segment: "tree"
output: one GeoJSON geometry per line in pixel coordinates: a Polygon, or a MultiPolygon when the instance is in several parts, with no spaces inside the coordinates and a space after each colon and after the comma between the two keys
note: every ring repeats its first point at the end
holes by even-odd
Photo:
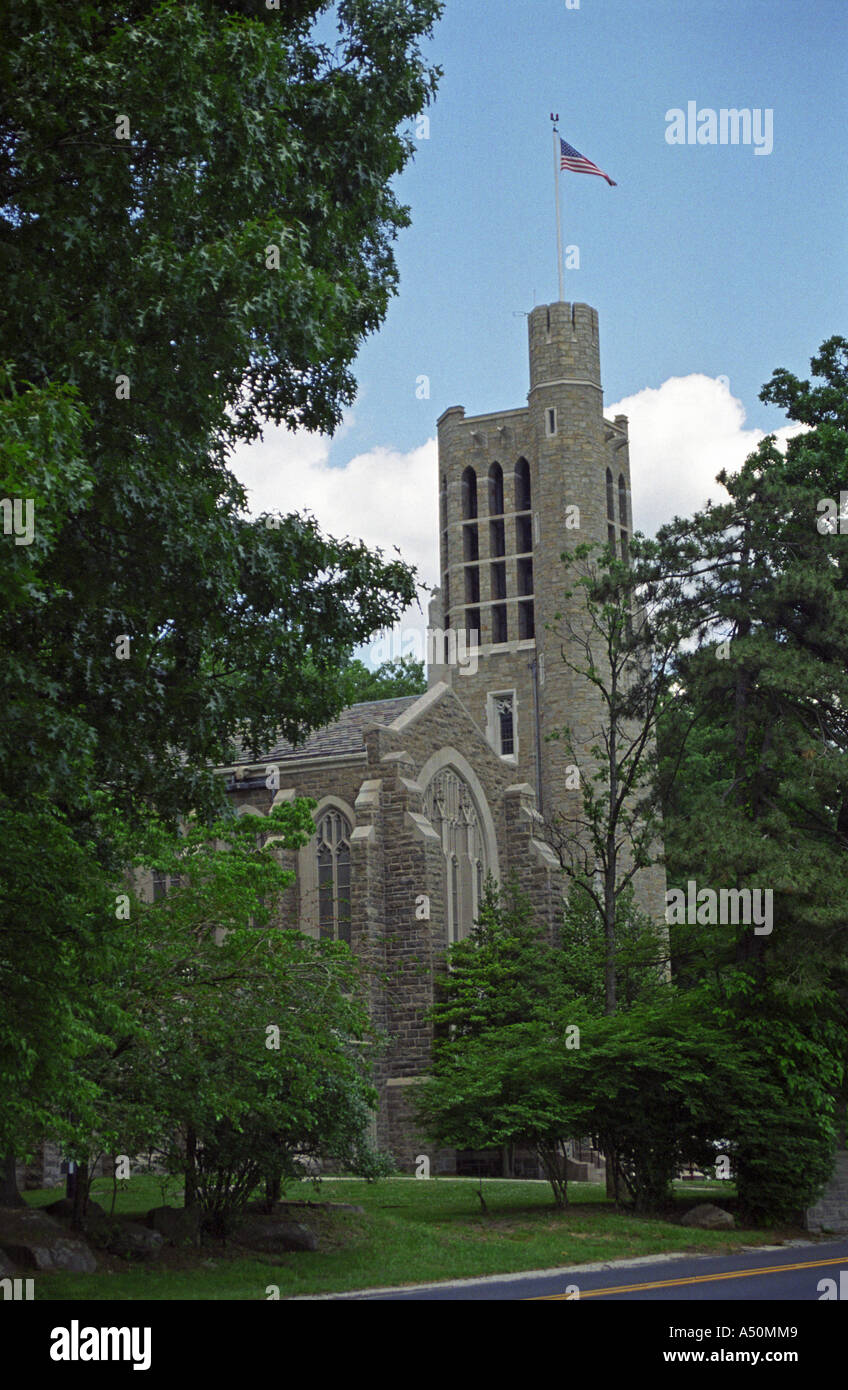
{"type": "MultiPolygon", "coordinates": [[[[636,875],[656,862],[661,854],[661,828],[654,793],[655,734],[666,670],[676,647],[677,632],[671,614],[660,632],[652,620],[651,595],[643,593],[644,573],[639,563],[642,553],[638,536],[632,546],[633,565],[617,560],[610,548],[584,543],[562,557],[571,586],[564,591],[565,601],[580,599],[575,615],[557,613],[551,626],[561,638],[561,657],[568,669],[593,688],[598,698],[598,722],[589,735],[589,760],[581,770],[582,816],[549,816],[545,831],[572,886],[592,904],[604,928],[603,976],[606,1013],[616,1010],[617,941],[616,926],[636,875]]],[[[579,766],[572,730],[567,727],[553,735],[564,743],[570,758],[579,766]]],[[[655,943],[658,966],[664,950],[659,932],[655,943]]]]}
{"type": "MultiPolygon", "coordinates": [[[[790,439],[785,455],[767,438],[736,474],[719,476],[731,499],[663,528],[657,539],[657,602],[674,611],[684,642],[675,662],[661,726],[662,786],[670,881],[685,888],[687,881],[772,895],[767,931],[734,921],[690,923],[676,930],[675,967],[678,980],[713,980],[738,1033],[759,1056],[767,1087],[795,1095],[795,1111],[784,1131],[805,1153],[805,1172],[819,1173],[831,1163],[834,1101],[845,1105],[844,1076],[848,1045],[848,956],[841,905],[847,892],[848,790],[848,646],[848,547],[840,518],[848,428],[848,341],[834,337],[824,344],[811,365],[822,384],[810,385],[780,368],[760,396],[787,407],[806,429],[790,439]],[[767,1065],[779,1039],[779,1060],[767,1065]]],[[[740,1150],[739,1190],[752,1211],[791,1202],[791,1145],[765,1117],[740,1150]]]]}
{"type": "MultiPolygon", "coordinates": [[[[299,3],[276,12],[258,4],[138,0],[117,12],[40,3],[4,11],[4,103],[0,111],[0,240],[8,267],[0,357],[16,364],[5,391],[75,386],[87,487],[71,508],[55,490],[38,501],[37,524],[56,536],[41,582],[51,601],[23,612],[17,630],[4,633],[3,667],[15,674],[0,773],[9,793],[25,798],[44,765],[58,777],[58,724],[79,717],[81,739],[96,740],[100,783],[120,790],[128,805],[149,799],[174,811],[214,798],[214,782],[201,769],[225,761],[234,736],[246,734],[254,748],[278,732],[295,739],[340,711],[338,673],[353,647],[394,621],[414,595],[410,570],[371,555],[363,546],[325,540],[310,519],[243,520],[244,493],[225,465],[232,443],[256,437],[264,420],[331,431],[355,392],[350,366],[364,335],[380,324],[397,279],[391,241],[409,219],[390,185],[413,151],[412,137],[397,130],[431,98],[438,74],[422,61],[418,45],[440,12],[435,0],[341,0],[339,44],[331,50],[311,34],[321,4],[299,3]],[[52,680],[49,711],[39,723],[28,696],[52,680]],[[31,735],[43,725],[46,742],[34,746],[31,735]]],[[[10,496],[33,493],[32,462],[19,458],[10,496]]],[[[70,805],[80,769],[62,778],[60,796],[70,805]]]]}
{"type": "Polygon", "coordinates": [[[582,1132],[580,1099],[570,1097],[570,1107],[563,1102],[560,1068],[560,1029],[565,1026],[579,1029],[585,1011],[571,1002],[568,1026],[561,1021],[563,957],[552,949],[533,920],[529,904],[513,884],[501,892],[490,879],[486,885],[478,921],[469,937],[451,946],[448,972],[438,980],[433,1016],[436,1029],[431,1076],[415,1091],[418,1121],[436,1145],[463,1148],[489,1148],[501,1145],[523,1144],[536,1152],[552,1188],[556,1206],[567,1205],[567,1162],[564,1145],[569,1136],[582,1132]]]}
{"type": "Polygon", "coordinates": [[[352,660],[345,673],[347,700],[349,704],[425,693],[427,687],[424,662],[407,655],[383,663],[372,671],[360,660],[352,660]]]}
{"type": "MultiPolygon", "coordinates": [[[[226,465],[234,443],[257,438],[264,422],[331,431],[355,393],[351,365],[364,336],[379,326],[398,280],[391,242],[409,219],[391,187],[414,147],[400,127],[430,101],[438,74],[422,60],[419,45],[440,12],[436,0],[340,0],[337,47],[317,42],[312,25],[325,6],[297,0],[276,12],[254,0],[135,0],[119,8],[35,3],[2,11],[0,129],[0,245],[7,270],[0,341],[0,433],[5,500],[35,507],[33,542],[1,537],[12,557],[12,617],[0,634],[3,725],[0,731],[0,791],[21,813],[46,796],[101,866],[115,863],[91,816],[96,793],[105,788],[127,817],[220,812],[224,790],[211,769],[283,737],[296,741],[337,715],[345,703],[341,673],[355,647],[394,622],[416,592],[412,570],[357,543],[325,537],[310,516],[245,518],[246,495],[226,465]]],[[[18,908],[39,930],[45,919],[36,902],[18,908]]],[[[5,1026],[15,1031],[14,990],[5,1026]]],[[[30,1095],[34,1115],[47,1095],[30,1095]]]]}
{"type": "Polygon", "coordinates": [[[133,857],[179,880],[166,897],[149,904],[133,899],[130,916],[116,924],[106,969],[92,961],[89,975],[100,1006],[97,1042],[78,1059],[78,1073],[95,1096],[92,1111],[78,1121],[75,1155],[84,1165],[100,1152],[127,1154],[158,1150],[169,1170],[184,1176],[186,1205],[198,1205],[209,1227],[221,1234],[261,1181],[277,1189],[281,1180],[302,1174],[302,1157],[328,1158],[371,1176],[385,1170],[385,1162],[372,1151],[366,1135],[375,1098],[364,1057],[373,1040],[356,963],[344,943],[315,941],[285,926],[280,898],[294,876],[276,860],[277,848],[294,849],[305,843],[314,830],[310,803],[302,800],[273,810],[260,823],[253,817],[220,822],[209,828],[194,822],[179,837],[153,826],[133,857]]]}

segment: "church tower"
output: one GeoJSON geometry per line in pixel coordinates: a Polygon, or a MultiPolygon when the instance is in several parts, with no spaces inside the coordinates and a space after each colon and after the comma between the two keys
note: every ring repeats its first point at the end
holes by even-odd
{"type": "MultiPolygon", "coordinates": [[[[612,543],[626,560],[632,524],[627,418],[604,419],[597,310],[585,304],[559,302],[536,307],[528,317],[530,384],[527,407],[468,417],[461,406],[449,407],[438,420],[441,586],[431,606],[430,628],[446,631],[444,643],[436,633],[430,681],[448,680],[503,761],[514,765],[516,783],[530,783],[543,816],[576,814],[582,804],[574,762],[564,743],[547,737],[569,725],[578,750],[589,748],[603,721],[596,691],[563,663],[561,633],[568,581],[560,556],[582,542],[612,543]]],[[[659,895],[661,873],[644,906],[662,917],[664,901],[659,895]]]]}

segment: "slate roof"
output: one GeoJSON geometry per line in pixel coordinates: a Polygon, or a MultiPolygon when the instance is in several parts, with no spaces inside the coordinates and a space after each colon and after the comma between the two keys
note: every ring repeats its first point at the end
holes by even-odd
{"type": "Polygon", "coordinates": [[[420,695],[409,695],[364,702],[350,706],[333,722],[313,732],[296,747],[283,739],[259,758],[245,757],[239,760],[244,763],[271,762],[279,763],[312,758],[323,758],[360,751],[364,749],[363,730],[371,724],[389,725],[404,711],[420,699],[420,695]]]}

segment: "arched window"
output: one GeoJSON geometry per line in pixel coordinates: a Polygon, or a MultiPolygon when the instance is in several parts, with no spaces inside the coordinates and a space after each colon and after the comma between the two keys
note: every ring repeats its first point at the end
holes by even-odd
{"type": "Polygon", "coordinates": [[[478,914],[482,887],[487,870],[483,836],[477,810],[468,785],[452,767],[440,769],[432,779],[425,794],[426,814],[441,840],[445,863],[445,896],[447,920],[447,942],[452,943],[468,935],[478,914]]]}
{"type": "Polygon", "coordinates": [[[518,460],[515,469],[515,510],[519,512],[531,510],[531,492],[530,469],[527,460],[523,457],[518,460]]]}
{"type": "Polygon", "coordinates": [[[477,491],[477,480],[475,470],[469,466],[464,471],[462,475],[462,511],[463,519],[476,519],[478,514],[477,491]]]}
{"type": "Polygon", "coordinates": [[[489,513],[493,516],[501,516],[504,511],[504,488],[503,471],[499,463],[494,462],[489,469],[489,513]]]}
{"type": "Polygon", "coordinates": [[[607,513],[608,519],[615,521],[614,500],[614,491],[613,476],[610,468],[606,469],[606,491],[607,513]]]}
{"type": "Polygon", "coordinates": [[[618,483],[619,522],[622,527],[627,528],[628,524],[626,488],[623,474],[619,474],[618,483]]]}
{"type": "Polygon", "coordinates": [[[316,829],[316,847],[318,890],[318,914],[320,938],[341,940],[350,943],[350,847],[351,825],[340,811],[330,808],[319,818],[316,829]]]}

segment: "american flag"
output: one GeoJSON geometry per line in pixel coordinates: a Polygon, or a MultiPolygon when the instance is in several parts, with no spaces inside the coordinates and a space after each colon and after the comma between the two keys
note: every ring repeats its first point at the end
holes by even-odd
{"type": "Polygon", "coordinates": [[[560,137],[561,151],[561,170],[598,175],[606,180],[610,186],[617,186],[612,179],[590,160],[582,155],[560,137]]]}

